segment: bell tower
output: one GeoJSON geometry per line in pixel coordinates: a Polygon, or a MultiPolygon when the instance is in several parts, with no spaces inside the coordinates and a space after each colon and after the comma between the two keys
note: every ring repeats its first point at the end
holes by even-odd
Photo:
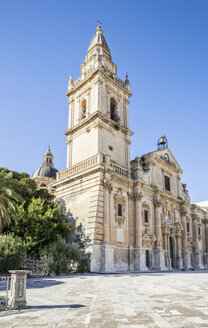
{"type": "Polygon", "coordinates": [[[81,75],[77,80],[73,81],[72,75],[70,75],[67,94],[69,98],[69,115],[68,130],[64,133],[67,137],[67,169],[98,154],[109,158],[116,163],[128,170],[130,166],[130,142],[129,138],[133,133],[129,130],[128,99],[131,95],[128,78],[127,74],[124,82],[117,77],[117,67],[112,60],[110,50],[104,37],[100,24],[99,24],[88,49],[85,61],[81,65],[81,75]]]}
{"type": "Polygon", "coordinates": [[[69,115],[68,128],[65,134],[67,138],[67,168],[57,174],[57,178],[53,185],[56,190],[56,198],[63,201],[68,212],[73,216],[77,225],[81,223],[92,242],[91,265],[91,272],[115,271],[117,249],[123,252],[125,260],[124,268],[128,265],[128,208],[128,198],[127,191],[131,186],[130,157],[130,137],[133,133],[129,129],[128,100],[131,95],[127,74],[124,82],[117,77],[117,66],[113,63],[110,50],[104,37],[103,32],[99,24],[88,49],[85,60],[81,65],[81,76],[75,81],[70,74],[67,94],[69,101],[69,115]]]}

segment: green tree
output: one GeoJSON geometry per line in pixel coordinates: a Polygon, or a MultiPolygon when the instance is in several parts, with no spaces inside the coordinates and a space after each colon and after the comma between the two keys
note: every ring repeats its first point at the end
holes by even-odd
{"type": "Polygon", "coordinates": [[[3,273],[7,273],[9,269],[10,270],[15,269],[21,269],[21,264],[26,252],[26,247],[25,245],[19,237],[15,236],[12,234],[8,234],[6,235],[0,235],[0,272],[3,273]]]}
{"type": "Polygon", "coordinates": [[[2,231],[4,226],[9,224],[11,222],[12,218],[16,220],[17,205],[18,203],[23,201],[23,199],[21,195],[18,191],[18,184],[17,180],[13,179],[12,174],[9,172],[4,171],[0,171],[0,234],[2,231]]]}
{"type": "Polygon", "coordinates": [[[47,274],[53,272],[54,272],[58,275],[61,273],[67,273],[71,271],[73,271],[74,267],[77,267],[77,263],[79,263],[80,257],[80,249],[78,245],[74,243],[67,243],[65,239],[61,238],[57,240],[50,244],[45,246],[41,251],[41,259],[43,260],[44,266],[44,270],[47,274]]]}
{"type": "Polygon", "coordinates": [[[31,180],[29,174],[25,173],[26,172],[21,173],[14,171],[9,170],[6,168],[2,168],[1,166],[0,171],[0,175],[4,175],[2,176],[9,175],[15,182],[16,180],[15,190],[24,200],[24,207],[27,208],[33,198],[37,198],[41,197],[43,199],[49,204],[53,203],[54,196],[50,194],[47,190],[37,190],[37,186],[36,182],[32,179],[31,180]]]}
{"type": "Polygon", "coordinates": [[[37,254],[35,255],[39,256],[41,249],[46,245],[51,243],[61,237],[65,238],[69,234],[70,228],[69,222],[67,221],[65,212],[62,211],[61,206],[56,203],[53,204],[53,206],[49,205],[46,200],[39,198],[33,198],[27,208],[25,208],[24,203],[18,206],[17,217],[17,223],[13,225],[10,225],[9,230],[22,239],[26,244],[28,248],[31,255],[37,254]]]}

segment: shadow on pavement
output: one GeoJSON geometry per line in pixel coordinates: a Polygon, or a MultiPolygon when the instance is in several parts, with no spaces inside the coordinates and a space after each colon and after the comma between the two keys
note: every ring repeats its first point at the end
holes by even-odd
{"type": "Polygon", "coordinates": [[[27,282],[27,289],[29,289],[44,288],[54,286],[62,284],[64,284],[64,282],[60,281],[53,279],[55,280],[49,279],[37,279],[37,278],[33,280],[28,279],[27,282]]]}
{"type": "Polygon", "coordinates": [[[73,304],[69,305],[45,305],[31,306],[27,306],[27,309],[32,309],[30,310],[37,309],[51,309],[66,308],[77,308],[86,307],[86,305],[78,304],[73,304]]]}

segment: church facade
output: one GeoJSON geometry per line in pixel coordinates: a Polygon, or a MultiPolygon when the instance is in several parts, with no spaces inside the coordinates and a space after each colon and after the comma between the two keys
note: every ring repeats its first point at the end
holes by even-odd
{"type": "Polygon", "coordinates": [[[74,81],[70,75],[67,95],[69,99],[69,115],[68,130],[64,133],[67,137],[67,169],[57,173],[57,177],[53,185],[56,190],[56,198],[64,201],[67,211],[71,213],[78,223],[82,223],[92,240],[91,272],[147,271],[153,269],[158,270],[183,269],[201,269],[208,268],[208,211],[204,208],[190,204],[190,199],[185,185],[181,185],[181,176],[182,170],[167,145],[167,140],[164,135],[158,141],[158,149],[130,162],[130,138],[133,133],[129,128],[129,115],[128,106],[131,95],[128,77],[123,81],[117,77],[117,68],[112,60],[110,51],[99,25],[88,49],[86,59],[81,66],[81,77],[74,81]]]}

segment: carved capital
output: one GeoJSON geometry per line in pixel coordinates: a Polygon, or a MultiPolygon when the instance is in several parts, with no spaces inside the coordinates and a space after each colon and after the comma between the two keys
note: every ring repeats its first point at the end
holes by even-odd
{"type": "Polygon", "coordinates": [[[198,215],[194,213],[193,215],[192,213],[192,219],[194,220],[198,220],[199,218],[199,216],[198,215]]]}
{"type": "Polygon", "coordinates": [[[67,140],[67,142],[65,143],[70,144],[71,143],[73,139],[70,137],[68,137],[67,140]]]}
{"type": "Polygon", "coordinates": [[[181,206],[181,215],[184,216],[187,214],[187,208],[183,203],[181,206]]]}
{"type": "Polygon", "coordinates": [[[130,200],[134,200],[134,194],[127,192],[128,199],[130,200]]]}
{"type": "Polygon", "coordinates": [[[154,196],[153,201],[155,207],[159,207],[163,205],[162,204],[159,193],[157,192],[159,191],[157,191],[154,196]]]}
{"type": "Polygon", "coordinates": [[[156,200],[155,198],[154,202],[154,206],[157,207],[158,207],[162,206],[162,202],[160,200],[156,200]]]}
{"type": "Polygon", "coordinates": [[[112,189],[111,183],[108,181],[103,181],[103,187],[105,191],[111,191],[112,189]]]}
{"type": "Polygon", "coordinates": [[[135,201],[142,201],[140,200],[144,197],[143,196],[141,192],[139,193],[134,193],[133,196],[135,201]]]}

